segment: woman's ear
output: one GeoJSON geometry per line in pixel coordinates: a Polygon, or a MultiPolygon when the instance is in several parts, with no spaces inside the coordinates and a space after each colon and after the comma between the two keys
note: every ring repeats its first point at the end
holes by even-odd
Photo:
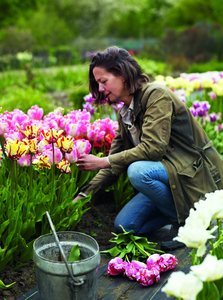
{"type": "Polygon", "coordinates": [[[122,81],[124,84],[125,80],[124,75],[122,78],[122,81]]]}

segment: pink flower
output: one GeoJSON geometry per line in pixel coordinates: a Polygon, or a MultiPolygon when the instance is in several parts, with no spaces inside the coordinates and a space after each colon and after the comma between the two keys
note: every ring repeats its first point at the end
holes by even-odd
{"type": "Polygon", "coordinates": [[[113,276],[115,276],[120,274],[124,272],[127,262],[123,262],[123,260],[121,258],[117,257],[113,259],[108,263],[108,266],[107,273],[113,276]]]}
{"type": "Polygon", "coordinates": [[[79,156],[79,153],[77,148],[74,144],[73,150],[69,153],[65,153],[65,157],[68,162],[70,163],[74,163],[78,160],[79,156]]]}
{"type": "Polygon", "coordinates": [[[146,286],[151,285],[155,282],[158,282],[160,279],[160,275],[159,271],[155,268],[154,268],[150,270],[146,269],[140,269],[136,275],[136,280],[139,281],[142,286],[146,286]]]}
{"type": "Polygon", "coordinates": [[[41,107],[40,109],[38,105],[36,105],[32,106],[27,112],[27,116],[28,115],[30,119],[39,120],[41,120],[43,115],[43,110],[41,107]]]}
{"type": "Polygon", "coordinates": [[[216,94],[213,92],[209,92],[208,94],[210,98],[210,99],[215,100],[216,100],[216,94]]]}
{"type": "Polygon", "coordinates": [[[161,256],[158,254],[154,254],[150,256],[149,257],[147,260],[147,266],[148,270],[150,270],[155,267],[155,268],[160,269],[159,265],[160,259],[161,261],[161,256]]]}
{"type": "Polygon", "coordinates": [[[17,162],[18,165],[23,166],[28,166],[30,165],[30,161],[31,155],[29,154],[25,154],[25,155],[19,158],[17,162]]]}
{"type": "Polygon", "coordinates": [[[87,136],[90,141],[101,141],[103,138],[105,134],[105,131],[101,131],[101,130],[98,126],[92,125],[90,123],[90,125],[87,130],[87,136]]]}
{"type": "Polygon", "coordinates": [[[124,274],[124,276],[127,276],[130,280],[134,280],[136,279],[136,275],[139,271],[140,269],[144,269],[146,268],[146,264],[142,263],[143,262],[136,261],[132,260],[134,261],[131,261],[131,263],[127,263],[124,274]]]}
{"type": "Polygon", "coordinates": [[[8,132],[9,128],[9,124],[8,124],[7,120],[2,118],[1,120],[0,118],[0,135],[4,136],[3,135],[8,132]]]}
{"type": "Polygon", "coordinates": [[[174,255],[166,253],[166,254],[161,255],[162,259],[162,263],[160,265],[160,272],[165,272],[174,268],[178,264],[177,259],[174,255]]]}
{"type": "Polygon", "coordinates": [[[21,141],[23,138],[23,134],[19,131],[9,130],[8,132],[4,134],[4,138],[6,139],[10,138],[11,139],[16,140],[16,139],[21,141]]]}
{"type": "Polygon", "coordinates": [[[70,122],[66,124],[65,129],[66,133],[71,136],[74,137],[76,137],[80,135],[81,133],[81,128],[80,124],[76,123],[72,123],[70,122]]]}
{"type": "MultiPolygon", "coordinates": [[[[56,147],[54,147],[54,163],[57,164],[61,161],[63,156],[61,150],[56,147]]],[[[48,161],[50,165],[53,165],[53,150],[52,148],[50,149],[43,149],[42,154],[43,156],[47,156],[49,159],[49,161],[48,161]]]]}
{"type": "Polygon", "coordinates": [[[76,147],[78,151],[78,155],[80,156],[82,154],[89,154],[91,150],[91,145],[89,141],[84,139],[79,139],[75,141],[74,142],[74,147],[76,147]]]}

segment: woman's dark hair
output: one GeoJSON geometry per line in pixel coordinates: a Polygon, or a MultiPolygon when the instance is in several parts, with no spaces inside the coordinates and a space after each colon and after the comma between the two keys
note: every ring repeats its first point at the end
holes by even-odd
{"type": "Polygon", "coordinates": [[[93,73],[93,68],[98,67],[104,68],[107,72],[111,73],[115,76],[123,76],[125,79],[125,83],[129,91],[130,95],[133,95],[138,89],[142,88],[142,84],[149,81],[149,77],[145,74],[143,74],[140,65],[131,56],[127,50],[115,46],[107,48],[104,52],[99,52],[93,56],[90,64],[89,73],[89,89],[91,93],[96,100],[95,101],[96,104],[101,104],[105,100],[102,92],[99,92],[99,88],[98,84],[95,79],[93,73]]]}

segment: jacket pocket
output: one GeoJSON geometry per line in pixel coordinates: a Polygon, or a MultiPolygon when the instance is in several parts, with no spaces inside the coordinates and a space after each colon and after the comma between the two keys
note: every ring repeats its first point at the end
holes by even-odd
{"type": "Polygon", "coordinates": [[[215,191],[217,188],[216,182],[221,181],[220,175],[216,167],[212,164],[210,164],[201,157],[200,157],[178,173],[178,177],[181,185],[182,190],[187,200],[192,208],[193,203],[198,201],[204,194],[215,191]]]}

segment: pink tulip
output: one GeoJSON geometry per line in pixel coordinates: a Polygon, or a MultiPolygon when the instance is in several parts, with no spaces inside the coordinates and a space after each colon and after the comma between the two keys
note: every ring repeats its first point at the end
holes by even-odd
{"type": "Polygon", "coordinates": [[[132,260],[130,264],[129,262],[125,268],[125,270],[124,275],[128,277],[130,280],[134,280],[136,279],[136,275],[139,271],[141,269],[146,269],[146,264],[142,263],[143,262],[136,261],[132,260]]]}
{"type": "Polygon", "coordinates": [[[78,151],[78,154],[79,156],[83,154],[89,154],[91,150],[91,145],[89,141],[84,139],[79,139],[75,141],[74,142],[74,147],[76,147],[78,151]]]}
{"type": "Polygon", "coordinates": [[[161,255],[162,259],[162,264],[160,264],[160,272],[165,272],[174,268],[178,264],[177,259],[174,255],[166,253],[166,254],[161,255]]]}
{"type": "Polygon", "coordinates": [[[152,256],[151,254],[147,260],[147,268],[150,270],[155,267],[159,269],[159,263],[161,259],[161,256],[158,254],[152,254],[152,256]]]}
{"type": "Polygon", "coordinates": [[[1,120],[0,118],[0,135],[2,136],[9,131],[9,125],[7,121],[7,120],[2,118],[1,120]]]}
{"type": "Polygon", "coordinates": [[[94,125],[91,125],[91,123],[87,130],[87,136],[90,141],[101,141],[103,138],[105,134],[105,132],[100,130],[100,128],[94,125]]]}
{"type": "MultiPolygon", "coordinates": [[[[54,147],[54,163],[57,164],[61,161],[63,156],[61,150],[56,147],[54,147]]],[[[45,149],[42,151],[42,155],[45,156],[47,156],[49,159],[49,161],[48,161],[50,165],[53,165],[53,149],[45,149]]]]}
{"type": "Polygon", "coordinates": [[[28,115],[30,119],[39,120],[41,120],[43,116],[43,110],[41,107],[40,109],[38,105],[36,105],[32,106],[27,112],[27,116],[28,115]]]}
{"type": "Polygon", "coordinates": [[[216,94],[213,92],[209,92],[208,94],[210,98],[210,99],[215,100],[216,100],[216,94]]]}
{"type": "Polygon", "coordinates": [[[139,281],[142,286],[146,286],[151,285],[155,282],[158,282],[160,279],[160,275],[159,271],[155,268],[154,268],[150,270],[146,269],[140,269],[136,275],[136,280],[139,281]]]}
{"type": "Polygon", "coordinates": [[[21,141],[23,139],[23,135],[20,131],[16,131],[10,130],[8,132],[4,134],[4,138],[7,139],[9,138],[13,140],[17,140],[16,139],[21,141]]]}
{"type": "Polygon", "coordinates": [[[23,166],[29,166],[30,164],[31,155],[29,154],[25,154],[24,156],[19,158],[17,162],[18,165],[23,166]]]}
{"type": "Polygon", "coordinates": [[[119,275],[120,274],[124,272],[125,268],[127,263],[122,261],[122,259],[118,257],[117,257],[113,259],[108,263],[108,266],[107,273],[113,276],[119,275]]]}
{"type": "Polygon", "coordinates": [[[79,154],[77,147],[74,146],[72,151],[69,153],[65,153],[65,157],[68,162],[70,163],[74,163],[78,160],[79,154]]]}
{"type": "Polygon", "coordinates": [[[66,130],[67,134],[73,137],[76,137],[80,135],[81,133],[81,125],[80,127],[78,123],[73,123],[69,122],[71,123],[67,123],[65,127],[65,132],[66,130]]]}

